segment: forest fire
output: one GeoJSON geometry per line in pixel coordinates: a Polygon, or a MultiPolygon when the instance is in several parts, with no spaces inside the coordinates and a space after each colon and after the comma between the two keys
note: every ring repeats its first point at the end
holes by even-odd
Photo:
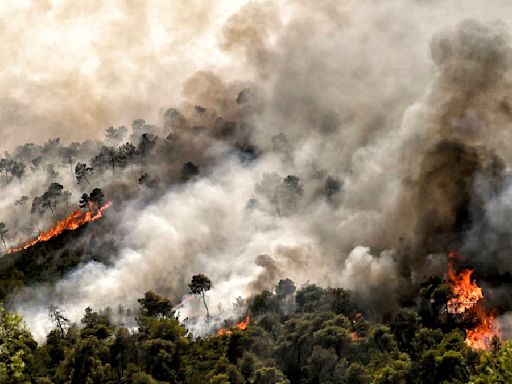
{"type": "Polygon", "coordinates": [[[236,330],[245,330],[248,326],[250,322],[250,317],[248,314],[244,320],[238,323],[230,329],[225,329],[227,328],[222,327],[217,330],[217,336],[230,335],[236,330]]]}
{"type": "Polygon", "coordinates": [[[111,200],[96,210],[94,214],[93,213],[94,209],[84,212],[77,210],[73,212],[65,218],[59,221],[49,230],[45,232],[41,232],[38,237],[30,241],[19,246],[8,249],[7,252],[9,254],[24,250],[35,245],[35,244],[47,241],[67,230],[75,230],[86,223],[96,221],[103,217],[104,212],[112,205],[111,200]]]}
{"type": "Polygon", "coordinates": [[[477,304],[477,302],[483,298],[482,289],[475,283],[477,282],[471,280],[471,276],[474,271],[467,269],[463,270],[459,273],[456,273],[455,268],[455,263],[459,256],[456,251],[450,251],[448,257],[449,258],[448,265],[448,278],[451,285],[454,296],[448,302],[448,312],[454,314],[462,314],[471,309],[477,304]]]}
{"type": "Polygon", "coordinates": [[[494,336],[499,336],[499,330],[496,325],[494,321],[494,315],[492,312],[486,313],[482,308],[478,307],[476,313],[476,315],[478,322],[477,326],[475,328],[466,330],[466,337],[465,341],[467,345],[475,349],[482,349],[487,350],[491,346],[492,340],[494,336]]]}
{"type": "Polygon", "coordinates": [[[499,331],[494,321],[494,314],[486,312],[482,305],[483,298],[484,298],[482,290],[471,277],[475,270],[465,269],[458,273],[455,270],[455,262],[459,258],[459,254],[455,251],[450,251],[448,257],[449,257],[448,268],[448,279],[452,289],[453,297],[448,301],[447,306],[448,312],[455,315],[463,315],[468,314],[475,317],[476,325],[470,329],[466,329],[466,337],[465,341],[468,346],[475,349],[489,349],[492,340],[494,336],[499,336],[499,331]]]}

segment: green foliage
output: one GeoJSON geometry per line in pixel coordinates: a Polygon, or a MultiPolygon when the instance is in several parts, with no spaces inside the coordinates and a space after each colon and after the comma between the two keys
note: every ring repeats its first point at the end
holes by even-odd
{"type": "Polygon", "coordinates": [[[189,284],[189,286],[191,293],[196,294],[200,294],[205,292],[211,289],[212,285],[210,279],[206,276],[202,274],[198,274],[193,276],[191,281],[189,284]]]}
{"type": "Polygon", "coordinates": [[[460,331],[455,330],[443,335],[441,342],[437,345],[433,344],[440,335],[436,332],[421,330],[415,338],[416,352],[418,357],[413,366],[413,372],[416,383],[467,383],[469,379],[468,364],[471,358],[471,352],[464,342],[464,333],[460,331]],[[425,344],[419,344],[418,340],[426,340],[425,344]]]}
{"type": "Polygon", "coordinates": [[[289,384],[290,382],[283,373],[279,370],[275,368],[271,367],[259,368],[255,373],[252,382],[254,384],[289,384]]]}
{"type": "Polygon", "coordinates": [[[85,314],[81,321],[84,326],[81,333],[82,337],[86,337],[93,336],[99,339],[105,339],[109,337],[112,333],[112,329],[109,318],[107,315],[100,314],[94,311],[89,307],[85,309],[85,314]]]}
{"type": "Polygon", "coordinates": [[[141,316],[152,317],[169,317],[174,315],[173,307],[170,300],[155,293],[151,291],[145,293],[144,298],[137,300],[141,306],[141,316]]]}
{"type": "Polygon", "coordinates": [[[206,302],[205,293],[211,289],[213,285],[210,279],[206,276],[202,274],[198,274],[193,276],[191,281],[188,285],[192,294],[201,294],[205,308],[207,313],[206,317],[208,322],[210,317],[209,310],[206,302]]]}
{"type": "Polygon", "coordinates": [[[89,198],[92,203],[96,205],[97,208],[101,207],[103,204],[104,194],[102,190],[98,188],[94,188],[91,192],[89,198]]]}
{"type": "Polygon", "coordinates": [[[330,311],[339,314],[343,314],[352,317],[356,312],[354,303],[351,300],[351,296],[350,292],[342,288],[323,288],[313,284],[311,285],[307,285],[299,290],[296,295],[297,312],[307,312],[330,311]]]}
{"type": "Polygon", "coordinates": [[[296,296],[297,310],[299,312],[307,312],[328,311],[332,309],[332,297],[328,294],[327,289],[314,285],[308,285],[304,287],[298,291],[296,296]]]}
{"type": "Polygon", "coordinates": [[[512,341],[507,341],[496,351],[486,352],[481,355],[481,361],[477,368],[477,373],[471,376],[470,384],[483,384],[506,383],[512,383],[512,341]]]}
{"type": "Polygon", "coordinates": [[[35,348],[36,344],[29,333],[24,326],[22,316],[8,312],[0,304],[0,382],[8,384],[11,383],[26,383],[30,382],[27,368],[30,363],[32,352],[35,348]]]}
{"type": "Polygon", "coordinates": [[[400,308],[395,314],[390,324],[392,330],[395,335],[396,339],[401,350],[408,352],[410,352],[412,348],[411,343],[416,333],[421,327],[421,318],[415,310],[411,308],[400,308]]]}
{"type": "Polygon", "coordinates": [[[277,299],[273,294],[273,293],[267,290],[265,290],[258,294],[257,294],[250,298],[249,303],[249,311],[255,316],[261,315],[269,313],[279,313],[280,311],[277,299]]]}
{"type": "MultiPolygon", "coordinates": [[[[414,308],[400,308],[388,322],[382,323],[368,320],[358,311],[349,291],[315,286],[304,286],[296,292],[292,280],[281,280],[273,292],[265,291],[247,300],[252,320],[248,328],[225,335],[193,338],[175,316],[171,301],[149,290],[139,301],[140,309],[134,312],[138,329],[128,328],[113,321],[111,309],[97,311],[87,307],[79,326],[70,322],[59,308],[50,305],[49,315],[55,327],[47,336],[46,343],[38,347],[22,324],[21,317],[1,309],[0,346],[0,383],[79,384],[100,383],[150,384],[164,383],[189,384],[464,384],[512,383],[512,342],[505,342],[501,347],[497,341],[492,352],[474,352],[466,346],[464,332],[442,323],[440,328],[424,326],[424,319],[414,308]]],[[[197,274],[190,288],[202,295],[212,283],[197,274]]],[[[436,285],[431,291],[439,290],[442,285],[436,285]]]]}

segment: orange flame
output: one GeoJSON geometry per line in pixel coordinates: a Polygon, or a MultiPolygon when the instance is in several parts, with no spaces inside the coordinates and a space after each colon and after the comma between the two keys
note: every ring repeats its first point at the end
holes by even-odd
{"type": "Polygon", "coordinates": [[[248,326],[250,322],[250,317],[251,316],[247,315],[244,321],[238,323],[233,327],[231,329],[227,329],[223,327],[219,328],[217,331],[217,336],[230,335],[233,333],[233,330],[245,330],[248,326]]]}
{"type": "Polygon", "coordinates": [[[487,313],[479,307],[476,314],[478,320],[478,324],[472,329],[466,330],[466,337],[465,341],[467,345],[474,349],[488,350],[491,345],[494,336],[499,336],[499,330],[497,326],[494,321],[494,312],[487,313]]]}
{"type": "Polygon", "coordinates": [[[448,279],[450,283],[454,297],[448,300],[447,307],[448,312],[452,314],[459,315],[470,313],[475,315],[477,325],[471,329],[466,329],[466,334],[465,343],[470,347],[474,349],[482,349],[487,350],[491,345],[492,338],[499,335],[499,330],[494,321],[494,316],[493,312],[487,313],[482,306],[483,295],[483,291],[471,277],[474,270],[465,269],[458,273],[455,270],[455,261],[459,258],[459,254],[455,251],[450,251],[448,255],[449,259],[448,266],[448,279]]]}
{"type": "Polygon", "coordinates": [[[475,306],[483,297],[482,289],[475,283],[477,282],[471,280],[471,276],[475,270],[466,269],[457,274],[455,270],[455,261],[458,257],[458,253],[455,251],[450,251],[448,257],[449,257],[448,270],[448,278],[451,285],[454,297],[450,299],[447,304],[448,306],[448,312],[452,314],[460,314],[464,313],[475,306]]]}
{"type": "Polygon", "coordinates": [[[24,250],[38,243],[47,241],[67,230],[75,230],[86,223],[96,221],[101,218],[106,210],[112,205],[111,200],[104,205],[96,210],[96,212],[93,216],[91,210],[85,213],[79,210],[73,212],[65,218],[57,222],[53,228],[45,232],[41,232],[38,237],[19,246],[11,248],[6,252],[9,254],[23,250],[24,250]]]}

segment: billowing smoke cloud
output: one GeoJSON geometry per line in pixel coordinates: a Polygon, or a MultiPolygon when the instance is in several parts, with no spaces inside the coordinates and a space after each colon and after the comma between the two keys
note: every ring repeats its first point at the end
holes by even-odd
{"type": "Polygon", "coordinates": [[[128,123],[139,117],[154,121],[168,106],[178,103],[184,79],[206,66],[215,67],[223,61],[213,43],[216,25],[223,22],[226,15],[237,10],[243,2],[236,4],[227,0],[208,4],[202,1],[146,1],[128,2],[119,0],[86,2],[50,0],[36,1],[7,1],[0,4],[0,24],[3,37],[0,47],[3,63],[0,79],[0,121],[4,149],[29,141],[41,142],[56,135],[66,140],[80,140],[99,137],[108,125],[128,123]],[[205,63],[205,57],[210,59],[209,65],[205,63]]]}
{"type": "MultiPolygon", "coordinates": [[[[113,2],[113,10],[97,13],[83,5],[69,8],[58,3],[9,8],[5,14],[40,15],[74,23],[97,15],[98,31],[106,30],[108,38],[82,42],[83,53],[97,58],[90,62],[78,56],[86,74],[76,75],[77,61],[70,64],[75,71],[48,70],[43,88],[60,98],[68,87],[63,78],[88,91],[77,99],[71,96],[51,114],[49,94],[42,102],[35,95],[22,115],[19,105],[38,83],[29,76],[9,102],[6,127],[18,127],[32,121],[41,133],[63,134],[64,127],[75,126],[78,132],[65,137],[82,139],[103,130],[109,124],[126,122],[141,116],[156,123],[160,139],[153,160],[144,166],[162,182],[157,192],[134,192],[128,170],[114,182],[105,177],[100,181],[124,203],[109,219],[116,224],[110,235],[117,245],[107,264],[87,260],[56,283],[30,287],[11,297],[9,303],[26,315],[28,323],[41,337],[47,329],[46,306],[50,301],[63,306],[72,319],[79,319],[85,306],[134,305],[148,288],[180,300],[193,273],[205,273],[215,283],[208,300],[221,313],[240,297],[271,286],[280,278],[288,277],[300,284],[312,282],[350,288],[378,316],[394,309],[391,304],[384,309],[381,298],[403,293],[430,274],[444,274],[448,249],[460,248],[470,264],[484,266],[482,277],[492,272],[493,257],[505,266],[511,259],[505,247],[509,233],[504,229],[510,208],[509,145],[510,27],[497,20],[512,6],[509,2],[456,1],[340,1],[291,1],[281,2],[256,1],[235,6],[177,2],[131,6],[113,2]]],[[[183,316],[197,316],[201,308],[193,303],[181,309],[183,316]]],[[[26,57],[51,65],[27,45],[26,57]]],[[[44,21],[33,26],[39,33],[49,28],[44,21]]],[[[11,75],[0,78],[5,85],[17,77],[11,75]]]]}

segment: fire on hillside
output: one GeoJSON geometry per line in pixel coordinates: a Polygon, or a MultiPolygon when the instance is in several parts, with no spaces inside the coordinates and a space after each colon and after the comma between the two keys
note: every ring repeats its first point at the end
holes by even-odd
{"type": "Polygon", "coordinates": [[[230,335],[236,330],[245,330],[248,326],[250,322],[250,317],[248,314],[245,319],[234,326],[230,328],[226,328],[222,327],[217,330],[217,336],[230,335]]]}
{"type": "Polygon", "coordinates": [[[482,289],[471,276],[475,270],[469,269],[464,269],[459,272],[455,271],[455,262],[459,259],[459,255],[457,251],[451,251],[448,255],[448,280],[452,289],[453,297],[449,299],[447,306],[448,312],[453,315],[460,316],[470,316],[474,318],[474,326],[466,330],[466,336],[465,341],[467,345],[474,349],[481,349],[486,350],[490,348],[493,337],[500,337],[500,332],[495,320],[495,314],[491,311],[486,311],[483,305],[485,300],[482,289]]]}
{"type": "Polygon", "coordinates": [[[65,218],[59,221],[50,229],[39,234],[38,237],[21,245],[8,249],[7,252],[9,254],[30,248],[36,244],[47,241],[52,238],[57,236],[65,231],[71,230],[75,230],[83,225],[87,223],[96,221],[103,217],[105,211],[113,204],[110,201],[98,208],[90,207],[89,211],[83,213],[80,209],[73,212],[65,218]]]}

